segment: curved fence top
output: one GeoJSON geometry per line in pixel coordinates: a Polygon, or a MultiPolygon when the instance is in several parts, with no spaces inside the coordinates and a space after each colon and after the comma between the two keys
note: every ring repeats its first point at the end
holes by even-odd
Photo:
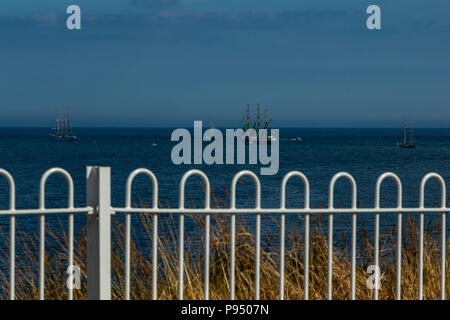
{"type": "Polygon", "coordinates": [[[335,184],[340,178],[344,178],[348,180],[350,182],[352,190],[352,208],[356,208],[357,206],[357,186],[355,180],[352,175],[346,172],[340,172],[336,174],[332,177],[332,178],[329,185],[329,207],[330,209],[334,208],[334,190],[335,184]]]}
{"type": "Polygon", "coordinates": [[[205,185],[205,198],[204,203],[205,209],[209,209],[210,207],[210,184],[209,180],[207,176],[203,171],[197,169],[193,169],[188,171],[183,175],[183,176],[180,182],[179,189],[179,208],[182,209],[184,208],[184,203],[185,199],[184,195],[185,191],[185,186],[186,182],[191,176],[196,175],[200,177],[203,181],[205,185]]]}
{"type": "Polygon", "coordinates": [[[282,209],[286,208],[286,186],[288,181],[293,177],[297,177],[301,179],[304,185],[304,208],[309,210],[310,206],[310,187],[309,182],[306,176],[302,173],[298,171],[291,171],[284,176],[282,182],[281,187],[280,204],[280,208],[282,209]]]}
{"type": "Polygon", "coordinates": [[[252,179],[255,184],[255,188],[256,188],[255,192],[256,196],[255,203],[255,209],[260,209],[261,207],[261,185],[259,179],[255,173],[251,171],[247,170],[243,170],[239,172],[238,172],[233,178],[231,185],[231,189],[230,208],[235,210],[236,206],[236,186],[239,179],[244,176],[248,176],[252,179]]]}
{"type": "Polygon", "coordinates": [[[420,191],[419,204],[420,208],[424,208],[424,202],[425,186],[428,180],[432,179],[436,179],[440,184],[441,190],[441,207],[444,208],[446,207],[446,187],[445,182],[441,175],[433,172],[427,174],[422,178],[420,187],[420,191]]]}
{"type": "Polygon", "coordinates": [[[0,176],[1,176],[5,177],[8,182],[9,186],[9,204],[10,210],[14,210],[15,208],[15,183],[13,178],[11,174],[7,171],[3,169],[0,169],[0,176]]]}
{"type": "Polygon", "coordinates": [[[153,172],[147,169],[143,168],[139,168],[130,173],[127,180],[126,187],[126,197],[125,202],[126,208],[131,208],[131,199],[132,185],[134,180],[137,175],[143,174],[147,176],[152,182],[153,187],[152,196],[152,206],[154,209],[158,208],[158,182],[156,177],[153,173],[153,172]]]}
{"type": "Polygon", "coordinates": [[[70,174],[65,170],[61,168],[53,168],[48,170],[42,175],[40,183],[40,192],[39,203],[40,209],[45,209],[45,186],[47,181],[49,177],[55,174],[59,174],[63,176],[66,180],[68,187],[68,208],[73,208],[74,206],[74,187],[73,180],[70,174]]]}
{"type": "Polygon", "coordinates": [[[386,172],[379,176],[376,183],[375,198],[375,208],[380,208],[380,195],[381,185],[384,180],[388,178],[390,178],[394,180],[397,186],[397,208],[401,208],[402,206],[402,185],[401,181],[397,175],[391,172],[386,172]]]}

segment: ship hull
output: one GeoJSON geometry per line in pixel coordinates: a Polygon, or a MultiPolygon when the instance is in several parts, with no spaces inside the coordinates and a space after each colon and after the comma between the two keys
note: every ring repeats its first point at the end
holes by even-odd
{"type": "Polygon", "coordinates": [[[72,142],[77,140],[78,138],[75,136],[62,136],[50,135],[50,137],[53,141],[64,142],[72,142]]]}
{"type": "Polygon", "coordinates": [[[270,145],[277,140],[272,136],[270,136],[265,139],[260,139],[256,137],[252,136],[247,139],[244,136],[243,138],[245,142],[246,145],[252,145],[256,144],[263,145],[270,145]]]}
{"type": "Polygon", "coordinates": [[[416,144],[399,144],[400,149],[401,148],[414,149],[416,148],[416,144]]]}

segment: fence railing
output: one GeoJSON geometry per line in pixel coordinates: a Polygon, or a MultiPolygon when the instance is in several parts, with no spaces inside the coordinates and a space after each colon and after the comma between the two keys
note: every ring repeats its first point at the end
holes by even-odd
{"type": "MultiPolygon", "coordinates": [[[[235,285],[236,215],[242,213],[255,214],[255,286],[254,299],[260,299],[260,291],[261,213],[268,212],[280,215],[280,224],[279,299],[284,299],[285,265],[285,214],[300,214],[305,216],[304,241],[304,299],[309,299],[309,285],[310,215],[328,214],[328,236],[327,299],[333,299],[332,275],[333,265],[333,218],[335,214],[351,214],[351,257],[350,298],[355,300],[356,280],[356,240],[357,218],[359,213],[373,213],[375,217],[374,236],[374,257],[376,269],[379,271],[380,213],[393,213],[397,215],[396,278],[396,299],[401,300],[402,252],[402,213],[419,213],[419,224],[418,299],[423,299],[424,217],[425,213],[439,213],[441,217],[441,258],[440,297],[445,300],[446,272],[446,212],[450,209],[446,204],[446,187],[444,179],[438,173],[430,173],[424,176],[421,181],[418,208],[403,207],[402,198],[402,183],[398,176],[389,172],[380,175],[376,183],[374,197],[374,208],[357,208],[357,185],[354,178],[346,172],[341,172],[334,175],[329,183],[328,208],[310,208],[310,186],[307,177],[299,171],[292,171],[285,175],[281,183],[280,208],[261,208],[261,184],[257,175],[250,171],[244,170],[236,174],[231,183],[230,208],[212,208],[210,204],[210,183],[206,174],[197,169],[186,171],[179,184],[179,208],[158,208],[158,179],[149,169],[136,169],[129,176],[126,183],[125,207],[111,207],[111,180],[109,167],[87,167],[86,207],[74,207],[74,189],[72,177],[66,170],[59,168],[50,169],[41,177],[39,204],[39,209],[16,209],[14,178],[6,171],[0,168],[0,176],[5,177],[9,184],[9,210],[0,210],[0,215],[10,215],[10,246],[9,285],[10,299],[15,299],[15,218],[19,215],[39,215],[39,298],[44,299],[45,272],[44,267],[45,245],[45,214],[66,213],[68,217],[68,266],[73,265],[73,251],[74,213],[83,212],[87,214],[87,263],[88,299],[111,299],[111,215],[120,212],[125,213],[125,298],[130,299],[130,271],[131,213],[152,213],[153,232],[152,241],[152,298],[157,300],[158,228],[158,216],[171,213],[178,214],[179,224],[178,298],[183,300],[184,274],[184,214],[196,214],[205,215],[204,281],[204,299],[209,299],[210,216],[213,212],[230,215],[231,224],[230,237],[230,299],[235,299],[235,285]],[[63,175],[68,185],[68,202],[65,208],[45,208],[45,187],[47,179],[54,174],[63,175]],[[151,208],[132,208],[131,203],[132,185],[135,177],[144,174],[151,180],[153,187],[153,204],[151,208]],[[204,208],[184,208],[185,183],[194,174],[203,180],[205,193],[204,208]],[[254,208],[236,208],[236,183],[244,176],[250,177],[254,181],[256,192],[254,208]],[[294,177],[300,178],[304,186],[304,208],[286,208],[286,190],[287,182],[294,177]],[[334,208],[334,187],[337,181],[343,178],[350,182],[352,194],[351,206],[347,208],[334,208]],[[390,208],[380,208],[380,188],[385,179],[393,179],[397,187],[397,206],[390,208]],[[440,207],[425,207],[425,186],[430,179],[436,179],[440,185],[440,207]]],[[[374,299],[378,299],[379,287],[374,286],[374,299]]],[[[68,288],[68,298],[73,299],[73,289],[68,288]]],[[[375,272],[375,283],[379,281],[380,274],[375,272]]]]}

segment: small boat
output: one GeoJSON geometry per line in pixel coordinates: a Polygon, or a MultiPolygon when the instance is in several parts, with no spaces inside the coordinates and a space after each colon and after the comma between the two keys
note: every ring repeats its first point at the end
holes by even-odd
{"type": "Polygon", "coordinates": [[[70,126],[70,121],[69,110],[67,110],[67,118],[66,117],[66,111],[64,108],[63,111],[63,119],[59,119],[58,116],[58,110],[56,110],[56,115],[55,128],[53,128],[54,132],[49,135],[51,139],[55,141],[66,142],[71,142],[76,140],[79,138],[72,134],[72,130],[70,126]]]}
{"type": "Polygon", "coordinates": [[[414,132],[411,128],[410,133],[410,139],[408,142],[407,137],[407,126],[406,119],[404,120],[403,131],[403,142],[401,143],[397,143],[397,144],[400,148],[404,148],[415,149],[416,147],[416,143],[414,139],[414,132]]]}
{"type": "Polygon", "coordinates": [[[152,146],[155,147],[158,145],[155,143],[153,143],[152,146]]]}

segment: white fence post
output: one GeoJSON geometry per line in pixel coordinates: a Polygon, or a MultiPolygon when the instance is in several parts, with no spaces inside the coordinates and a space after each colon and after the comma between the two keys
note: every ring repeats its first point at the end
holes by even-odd
{"type": "Polygon", "coordinates": [[[111,204],[110,167],[87,167],[87,184],[86,188],[87,194],[87,205],[94,208],[94,213],[87,216],[87,256],[88,300],[111,300],[111,204]]]}

